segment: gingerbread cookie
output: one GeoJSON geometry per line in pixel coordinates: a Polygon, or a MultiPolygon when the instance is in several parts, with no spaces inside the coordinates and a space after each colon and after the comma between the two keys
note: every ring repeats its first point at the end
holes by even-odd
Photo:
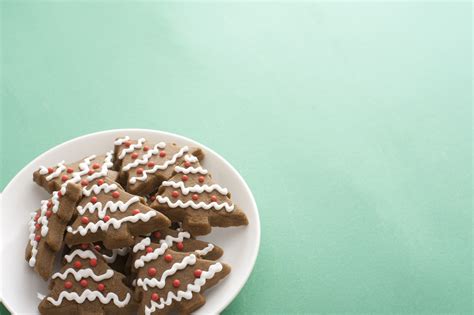
{"type": "Polygon", "coordinates": [[[181,229],[164,228],[156,231],[149,236],[152,242],[161,244],[166,243],[170,249],[180,252],[192,253],[201,258],[209,260],[218,260],[223,254],[223,249],[214,244],[196,239],[188,232],[181,229]]]}
{"type": "Polygon", "coordinates": [[[123,284],[124,276],[110,268],[100,254],[90,248],[89,249],[87,244],[76,248],[69,254],[64,257],[65,263],[60,272],[53,274],[50,286],[51,293],[43,299],[38,308],[41,314],[134,314],[137,305],[133,302],[131,290],[123,284]]]}
{"type": "Polygon", "coordinates": [[[227,189],[215,183],[214,182],[210,173],[200,165],[197,157],[190,155],[186,155],[184,163],[182,165],[175,167],[175,175],[168,180],[162,182],[155,200],[151,206],[164,214],[174,221],[181,221],[185,230],[189,231],[193,235],[204,235],[211,232],[211,226],[225,227],[234,226],[247,225],[248,221],[244,212],[235,204],[230,200],[231,196],[227,189]]]}
{"type": "Polygon", "coordinates": [[[92,182],[88,181],[83,183],[84,187],[82,191],[84,196],[80,201],[77,207],[77,216],[67,229],[66,238],[66,244],[71,245],[102,241],[105,247],[111,249],[122,248],[134,244],[134,236],[142,235],[170,225],[171,223],[167,217],[145,205],[141,197],[130,194],[123,190],[120,185],[112,181],[108,177],[103,177],[92,182]]]}
{"type": "Polygon", "coordinates": [[[156,144],[152,144],[148,142],[143,138],[136,140],[131,140],[127,135],[126,137],[117,139],[114,143],[115,147],[114,151],[115,161],[115,166],[119,171],[119,182],[131,193],[144,196],[152,192],[159,186],[162,181],[172,177],[174,166],[181,163],[185,154],[190,153],[203,159],[203,154],[201,150],[197,148],[190,148],[187,146],[180,147],[174,143],[170,143],[160,142],[156,144]]]}
{"type": "Polygon", "coordinates": [[[167,314],[175,310],[180,313],[188,314],[196,310],[205,304],[204,291],[213,286],[230,273],[230,266],[223,263],[201,259],[191,253],[180,253],[170,250],[166,243],[158,244],[152,243],[149,238],[144,238],[133,247],[133,267],[137,272],[135,297],[139,304],[138,315],[167,314]]]}
{"type": "Polygon", "coordinates": [[[98,178],[102,178],[106,176],[113,180],[117,180],[118,173],[112,170],[113,164],[113,152],[111,151],[99,156],[92,155],[80,161],[66,165],[64,161],[58,163],[56,167],[50,167],[40,166],[39,170],[35,171],[33,174],[33,178],[36,183],[46,189],[50,193],[57,191],[69,183],[79,184],[83,181],[91,182],[98,178]]]}
{"type": "Polygon", "coordinates": [[[81,188],[77,185],[70,183],[59,191],[53,193],[50,199],[41,201],[41,207],[37,211],[33,212],[29,225],[29,240],[25,252],[25,257],[29,264],[45,281],[51,275],[56,253],[60,251],[62,247],[64,234],[67,225],[75,210],[75,204],[81,197],[81,188]]]}

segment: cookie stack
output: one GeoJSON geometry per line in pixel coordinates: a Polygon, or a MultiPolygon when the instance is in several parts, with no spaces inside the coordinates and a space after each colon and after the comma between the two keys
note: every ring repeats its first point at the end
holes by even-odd
{"type": "Polygon", "coordinates": [[[115,140],[113,150],[102,155],[93,155],[76,162],[68,163],[62,161],[53,167],[41,166],[33,175],[34,181],[50,193],[50,199],[41,201],[39,209],[33,212],[29,224],[29,238],[25,253],[26,262],[45,280],[50,280],[50,294],[42,300],[38,307],[41,314],[135,314],[164,314],[175,312],[188,314],[205,304],[204,291],[213,286],[230,273],[230,266],[217,260],[224,254],[220,246],[196,239],[196,236],[210,234],[213,226],[224,227],[247,225],[248,221],[244,212],[233,202],[229,191],[213,181],[212,174],[199,163],[204,159],[204,153],[200,148],[181,147],[173,143],[150,143],[144,138],[133,140],[127,136],[115,140]],[[62,256],[63,267],[55,273],[54,262],[57,256],[62,256]]]}

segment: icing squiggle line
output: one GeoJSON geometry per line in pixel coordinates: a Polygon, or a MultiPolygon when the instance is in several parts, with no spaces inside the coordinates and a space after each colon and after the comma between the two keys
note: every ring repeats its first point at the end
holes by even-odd
{"type": "Polygon", "coordinates": [[[130,140],[130,137],[129,136],[125,136],[125,137],[117,139],[114,143],[114,145],[120,145],[129,140],[130,140]]]}
{"type": "Polygon", "coordinates": [[[160,256],[168,249],[168,245],[166,243],[162,243],[160,247],[155,249],[153,252],[143,255],[133,263],[136,269],[143,267],[145,263],[146,263],[150,261],[155,260],[160,256]]]}
{"type": "Polygon", "coordinates": [[[121,212],[125,212],[129,207],[131,205],[135,203],[139,202],[140,198],[138,196],[134,196],[126,202],[120,201],[114,202],[110,200],[104,205],[100,202],[95,203],[89,202],[83,207],[78,205],[77,210],[82,216],[87,210],[91,213],[94,213],[97,209],[98,215],[100,219],[104,218],[104,217],[109,209],[111,212],[115,212],[118,210],[121,212]]]}
{"type": "Polygon", "coordinates": [[[116,306],[120,307],[124,307],[129,303],[131,296],[128,292],[125,297],[123,301],[121,301],[117,294],[110,292],[104,296],[101,292],[97,291],[92,291],[87,289],[82,292],[81,296],[75,292],[62,291],[59,295],[58,299],[54,300],[51,296],[46,299],[51,303],[56,306],[60,305],[64,299],[71,301],[73,300],[81,305],[86,299],[91,302],[97,299],[103,304],[107,304],[113,301],[116,306]]]}
{"type": "Polygon", "coordinates": [[[123,159],[126,155],[127,154],[132,152],[136,149],[138,149],[142,148],[143,144],[144,144],[145,140],[144,138],[139,138],[136,144],[132,144],[127,148],[125,148],[123,149],[118,157],[119,160],[123,159]]]}
{"type": "MultiPolygon", "coordinates": [[[[49,181],[54,178],[58,177],[60,173],[66,169],[65,162],[64,160],[57,164],[57,169],[52,173],[46,177],[46,180],[49,181]]],[[[39,174],[44,175],[48,174],[49,173],[48,168],[47,168],[44,166],[40,166],[39,173],[39,174]]]]}
{"type": "Polygon", "coordinates": [[[205,192],[210,193],[215,190],[217,190],[220,194],[224,195],[228,195],[228,190],[217,184],[207,185],[207,184],[200,186],[202,185],[197,185],[186,187],[182,181],[178,182],[172,181],[164,181],[161,185],[176,188],[180,188],[183,194],[187,195],[191,192],[201,193],[205,192]]]}
{"type": "Polygon", "coordinates": [[[105,255],[107,254],[102,254],[103,258],[105,259],[107,263],[114,263],[116,260],[118,255],[120,256],[124,256],[129,253],[129,249],[128,247],[124,247],[124,248],[117,249],[113,249],[112,251],[112,255],[110,256],[105,255]]]}
{"type": "Polygon", "coordinates": [[[131,177],[129,181],[131,184],[135,184],[137,180],[144,181],[146,180],[148,176],[147,173],[154,173],[158,171],[158,170],[162,170],[166,169],[171,165],[176,163],[177,159],[183,156],[189,149],[187,146],[185,146],[182,148],[175,154],[173,156],[170,160],[165,161],[163,164],[159,165],[155,165],[152,169],[144,170],[142,176],[138,177],[131,177]]]}
{"type": "MultiPolygon", "coordinates": [[[[30,267],[34,267],[36,262],[36,256],[38,251],[37,246],[38,248],[38,241],[35,240],[35,234],[36,224],[34,220],[34,219],[38,212],[37,213],[36,211],[31,213],[31,218],[29,222],[29,232],[30,232],[29,236],[30,244],[32,247],[31,252],[31,256],[28,262],[28,263],[30,267]]],[[[40,213],[41,217],[42,213],[40,213]]]]}
{"type": "Polygon", "coordinates": [[[161,276],[161,279],[159,280],[155,278],[139,278],[136,283],[137,285],[142,287],[146,292],[148,289],[148,287],[156,287],[160,289],[164,287],[166,283],[166,279],[170,276],[174,275],[178,270],[182,270],[189,266],[193,266],[196,262],[196,257],[193,253],[191,255],[184,257],[182,261],[173,264],[171,268],[164,271],[161,276]]]}
{"type": "Polygon", "coordinates": [[[198,158],[193,155],[187,154],[187,156],[186,154],[184,158],[185,160],[186,161],[192,163],[197,162],[198,160],[198,158]]]}
{"type": "Polygon", "coordinates": [[[214,249],[214,245],[209,243],[204,249],[200,250],[199,249],[194,251],[194,253],[195,253],[200,256],[204,256],[206,255],[214,249]]]}
{"type": "Polygon", "coordinates": [[[93,271],[93,270],[89,268],[76,271],[76,270],[72,268],[68,268],[63,274],[59,272],[52,275],[52,279],[59,278],[63,280],[65,280],[69,274],[73,275],[76,281],[78,281],[84,278],[91,278],[95,281],[98,282],[107,279],[112,278],[114,274],[114,271],[110,269],[107,270],[104,274],[100,275],[96,275],[93,271]]]}
{"type": "Polygon", "coordinates": [[[204,175],[208,174],[208,170],[203,168],[200,166],[196,168],[193,167],[189,167],[185,168],[180,166],[176,166],[174,170],[178,173],[188,174],[190,173],[195,174],[199,173],[203,175],[204,175]]]}
{"type": "Polygon", "coordinates": [[[148,247],[151,243],[150,237],[149,239],[148,237],[143,239],[133,247],[132,251],[135,253],[141,250],[144,250],[147,245],[148,247]]]}
{"type": "Polygon", "coordinates": [[[167,299],[161,298],[159,299],[159,303],[152,301],[149,307],[147,305],[145,308],[145,314],[150,315],[156,311],[156,309],[162,309],[172,304],[173,300],[179,302],[183,299],[190,300],[193,296],[193,292],[198,293],[201,291],[201,287],[205,285],[206,281],[213,278],[216,273],[222,271],[223,267],[221,263],[216,263],[211,265],[208,271],[203,271],[200,277],[196,279],[193,283],[187,285],[187,291],[178,290],[176,294],[172,291],[168,292],[167,299]]]}
{"type": "Polygon", "coordinates": [[[207,204],[203,202],[196,203],[191,200],[188,201],[183,203],[181,200],[177,200],[176,202],[172,202],[168,197],[163,197],[159,195],[158,195],[156,199],[160,203],[166,203],[170,208],[174,208],[178,207],[183,208],[191,207],[194,209],[203,209],[208,210],[212,208],[217,209],[215,210],[220,210],[224,207],[227,212],[232,212],[234,209],[234,204],[230,205],[226,202],[219,204],[216,202],[212,202],[208,204],[207,204]]]}
{"type": "Polygon", "coordinates": [[[170,235],[167,235],[164,240],[160,240],[160,244],[165,243],[170,247],[174,244],[173,243],[183,242],[184,238],[188,239],[191,237],[190,233],[186,232],[179,232],[177,237],[174,237],[170,235]]]}
{"type": "Polygon", "coordinates": [[[106,222],[102,221],[99,221],[95,223],[91,222],[84,227],[80,225],[75,231],[70,225],[67,229],[68,233],[76,234],[79,233],[83,236],[89,232],[96,233],[100,229],[105,232],[111,224],[115,229],[119,229],[122,224],[126,222],[136,223],[138,221],[149,222],[150,218],[157,215],[157,211],[150,211],[146,213],[140,213],[130,216],[125,217],[120,219],[112,218],[106,222]]]}
{"type": "Polygon", "coordinates": [[[143,155],[142,159],[137,159],[133,162],[130,163],[126,165],[122,168],[123,171],[127,171],[139,165],[143,165],[148,163],[149,159],[154,155],[158,154],[160,149],[164,149],[166,147],[166,143],[162,142],[161,142],[157,144],[156,144],[153,149],[149,150],[146,154],[143,155]]]}
{"type": "Polygon", "coordinates": [[[117,189],[118,188],[116,184],[111,184],[105,183],[101,185],[94,184],[90,189],[87,189],[87,187],[83,188],[83,190],[82,191],[85,196],[90,196],[92,192],[97,195],[98,194],[102,191],[104,191],[104,193],[109,193],[109,192],[117,189]]]}
{"type": "Polygon", "coordinates": [[[78,256],[83,259],[97,259],[96,255],[90,250],[75,249],[72,253],[71,253],[65,256],[64,258],[69,264],[74,258],[74,257],[78,256]]]}

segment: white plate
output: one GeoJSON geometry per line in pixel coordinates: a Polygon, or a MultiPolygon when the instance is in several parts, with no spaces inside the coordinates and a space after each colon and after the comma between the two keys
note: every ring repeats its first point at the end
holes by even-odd
{"type": "Polygon", "coordinates": [[[47,283],[31,270],[24,259],[24,251],[26,246],[28,233],[27,224],[30,213],[39,207],[41,201],[49,195],[32,181],[32,173],[41,165],[53,165],[62,160],[73,162],[91,154],[103,153],[113,148],[113,141],[116,137],[128,135],[132,138],[144,137],[153,142],[175,142],[181,145],[199,146],[207,153],[203,163],[213,175],[214,179],[232,192],[233,199],[245,212],[250,222],[248,226],[222,229],[214,227],[211,234],[201,238],[214,242],[226,251],[220,261],[229,263],[232,267],[232,273],[214,288],[205,292],[207,303],[196,314],[213,314],[221,312],[235,297],[245,284],[253,268],[258,253],[260,240],[260,227],[258,211],[252,194],[242,177],[225,159],[210,149],[190,139],[173,134],[159,131],[136,129],[123,129],[94,133],[74,139],[52,148],[35,159],[25,167],[12,179],[3,192],[0,215],[0,284],[0,299],[12,313],[23,314],[38,314],[37,307],[39,301],[36,293],[47,294],[47,283]]]}

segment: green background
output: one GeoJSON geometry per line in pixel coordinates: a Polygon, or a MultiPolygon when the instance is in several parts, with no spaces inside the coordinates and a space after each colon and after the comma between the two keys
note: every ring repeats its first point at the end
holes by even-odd
{"type": "Polygon", "coordinates": [[[99,130],[130,127],[159,129],[188,136],[218,151],[240,171],[253,191],[260,211],[263,239],[253,275],[225,314],[325,313],[472,313],[472,87],[471,4],[467,2],[355,2],[351,3],[271,2],[176,2],[3,2],[1,17],[2,36],[1,137],[2,189],[23,166],[46,150],[66,140],[99,130]]]}

